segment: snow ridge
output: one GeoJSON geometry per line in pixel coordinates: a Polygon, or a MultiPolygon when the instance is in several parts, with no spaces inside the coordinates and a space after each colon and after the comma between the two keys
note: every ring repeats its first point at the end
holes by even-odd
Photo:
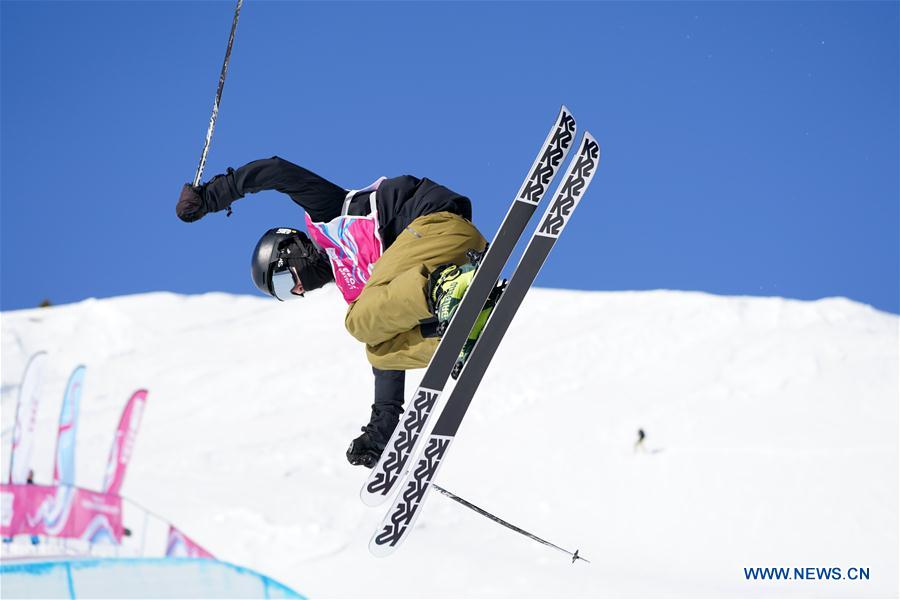
{"type": "MultiPolygon", "coordinates": [[[[611,293],[534,289],[525,301],[476,397],[438,483],[508,520],[590,557],[593,563],[576,565],[451,503],[432,498],[405,546],[388,560],[371,558],[365,546],[382,513],[363,506],[356,495],[366,471],[345,464],[344,449],[367,419],[372,379],[362,348],[343,329],[344,304],[333,286],[291,304],[219,293],[185,296],[161,292],[2,313],[2,382],[3,478],[6,474],[17,386],[27,359],[39,349],[49,351],[33,461],[38,483],[52,479],[54,430],[66,377],[78,362],[88,365],[78,437],[76,484],[98,488],[119,414],[133,389],[148,388],[148,404],[123,493],[169,519],[223,560],[249,566],[313,597],[580,597],[670,595],[711,596],[886,596],[898,594],[898,317],[846,299],[832,298],[813,302],[668,291],[611,293]],[[742,567],[870,567],[870,581],[747,582],[742,567]],[[638,427],[647,431],[646,452],[633,451],[638,427]]],[[[406,386],[411,393],[422,372],[412,372],[406,386]]]]}

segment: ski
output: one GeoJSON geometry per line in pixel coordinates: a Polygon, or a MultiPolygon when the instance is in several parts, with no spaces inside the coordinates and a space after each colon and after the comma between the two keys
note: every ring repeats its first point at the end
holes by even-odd
{"type": "Polygon", "coordinates": [[[575,138],[576,124],[571,112],[563,106],[529,172],[513,201],[505,218],[483,257],[469,288],[458,307],[433,356],[418,387],[410,400],[379,461],[361,488],[360,497],[365,504],[375,507],[387,499],[401,476],[437,401],[440,397],[469,334],[489,295],[536,208],[565,158],[575,138]]]}
{"type": "Polygon", "coordinates": [[[535,231],[523,255],[485,326],[461,373],[457,383],[428,438],[415,467],[406,474],[401,490],[369,544],[370,551],[377,556],[387,556],[402,542],[411,530],[425,500],[431,483],[444,459],[487,368],[522,301],[593,178],[599,159],[599,146],[590,133],[586,133],[577,154],[569,165],[552,201],[535,231]]]}

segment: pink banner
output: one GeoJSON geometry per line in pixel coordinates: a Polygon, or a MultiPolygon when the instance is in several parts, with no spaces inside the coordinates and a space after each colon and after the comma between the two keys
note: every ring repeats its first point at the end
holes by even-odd
{"type": "Polygon", "coordinates": [[[176,528],[170,525],[166,550],[166,557],[173,557],[214,558],[214,556],[196,543],[176,528]]]}
{"type": "Polygon", "coordinates": [[[43,535],[50,537],[79,539],[93,543],[121,543],[123,532],[121,498],[115,495],[103,494],[68,486],[17,485],[1,485],[0,490],[0,513],[2,517],[2,536],[9,537],[22,534],[43,535]]]}
{"type": "Polygon", "coordinates": [[[132,454],[135,441],[140,424],[147,396],[147,390],[138,390],[132,396],[122,413],[110,453],[105,473],[102,491],[108,494],[118,494],[124,479],[127,467],[132,454]]]}

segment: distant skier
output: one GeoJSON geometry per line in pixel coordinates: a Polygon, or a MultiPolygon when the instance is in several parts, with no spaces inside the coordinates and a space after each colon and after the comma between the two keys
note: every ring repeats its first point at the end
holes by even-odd
{"type": "Polygon", "coordinates": [[[646,437],[645,431],[641,428],[638,429],[638,438],[634,446],[634,453],[640,452],[645,453],[647,448],[644,445],[644,441],[646,437]]]}
{"type": "Polygon", "coordinates": [[[305,212],[308,234],[291,227],[272,228],[256,244],[250,270],[257,289],[282,301],[294,300],[330,282],[335,282],[348,303],[344,326],[356,339],[366,344],[366,353],[375,377],[375,398],[368,424],[351,444],[346,455],[351,464],[375,467],[403,409],[405,370],[426,367],[436,348],[440,333],[452,317],[476,269],[466,254],[471,250],[482,253],[487,242],[471,222],[471,200],[428,179],[409,176],[382,178],[362,190],[346,190],[306,169],[278,157],[254,161],[216,176],[198,188],[185,183],[175,210],[180,220],[194,222],[208,213],[226,210],[230,216],[232,203],[250,193],[273,189],[289,195],[305,212]]]}

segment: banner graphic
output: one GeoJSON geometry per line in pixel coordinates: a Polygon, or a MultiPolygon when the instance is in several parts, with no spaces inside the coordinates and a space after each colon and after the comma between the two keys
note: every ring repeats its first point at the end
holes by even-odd
{"type": "Polygon", "coordinates": [[[54,484],[73,486],[75,482],[75,447],[80,400],[82,392],[86,368],[82,365],[77,367],[69,378],[64,395],[59,424],[54,471],[54,484]]]}
{"type": "Polygon", "coordinates": [[[166,557],[177,557],[182,558],[186,557],[197,558],[214,558],[214,556],[196,543],[172,525],[170,525],[166,550],[166,557]]]}
{"type": "Polygon", "coordinates": [[[127,467],[132,454],[134,445],[140,424],[146,401],[147,390],[138,390],[133,394],[122,413],[109,456],[105,473],[102,491],[109,494],[118,494],[124,479],[127,467]]]}
{"type": "Polygon", "coordinates": [[[22,534],[43,535],[50,537],[80,539],[94,544],[103,543],[120,544],[123,535],[121,498],[115,495],[103,494],[69,486],[13,485],[0,485],[0,515],[2,519],[2,537],[11,537],[22,534]]]}

